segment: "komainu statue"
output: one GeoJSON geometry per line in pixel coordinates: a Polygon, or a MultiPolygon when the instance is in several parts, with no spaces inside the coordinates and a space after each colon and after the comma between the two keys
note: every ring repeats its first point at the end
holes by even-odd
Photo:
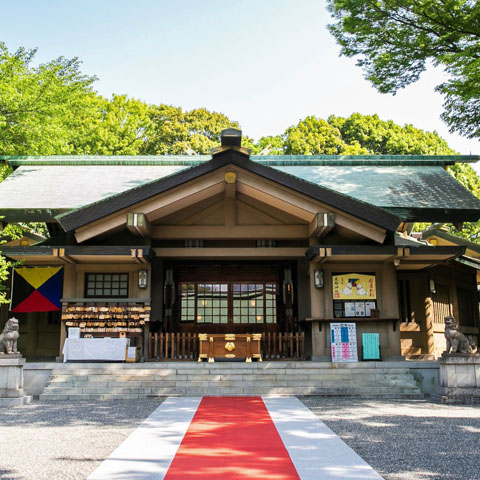
{"type": "Polygon", "coordinates": [[[6,323],[3,331],[0,335],[0,355],[5,354],[17,354],[17,341],[19,337],[19,325],[18,321],[15,317],[11,317],[6,323]]]}
{"type": "Polygon", "coordinates": [[[464,334],[459,331],[456,322],[455,318],[452,316],[446,316],[445,319],[446,353],[460,353],[471,354],[476,352],[477,348],[471,337],[467,338],[464,334]]]}

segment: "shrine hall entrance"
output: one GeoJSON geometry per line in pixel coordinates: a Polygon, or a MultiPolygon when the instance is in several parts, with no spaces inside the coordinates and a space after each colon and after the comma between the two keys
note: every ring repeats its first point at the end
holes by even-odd
{"type": "Polygon", "coordinates": [[[165,312],[165,318],[171,317],[169,323],[177,332],[214,333],[243,333],[294,332],[298,328],[293,314],[294,308],[294,282],[292,278],[293,269],[290,263],[266,264],[259,263],[255,265],[240,262],[236,264],[181,263],[169,265],[166,271],[166,298],[167,308],[165,312]]]}

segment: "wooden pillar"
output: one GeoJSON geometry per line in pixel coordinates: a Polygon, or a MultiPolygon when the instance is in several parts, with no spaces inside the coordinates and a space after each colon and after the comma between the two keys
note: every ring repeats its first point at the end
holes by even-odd
{"type": "MultiPolygon", "coordinates": [[[[383,316],[387,318],[399,318],[399,306],[397,282],[397,275],[393,263],[383,263],[382,280],[382,304],[383,316]]],[[[401,348],[400,327],[397,321],[396,330],[389,326],[387,329],[388,347],[388,356],[393,358],[397,357],[401,357],[401,348]]]]}
{"type": "Polygon", "coordinates": [[[149,349],[150,349],[149,339],[150,327],[150,322],[146,322],[143,329],[143,344],[142,361],[147,361],[150,357],[149,349]]]}
{"type": "MultiPolygon", "coordinates": [[[[75,264],[66,264],[64,267],[63,290],[62,298],[74,298],[76,291],[76,281],[77,277],[76,266],[75,264]]],[[[62,356],[62,352],[66,337],[67,337],[67,329],[64,322],[60,320],[60,331],[59,358],[63,357],[62,356]]]]}
{"type": "MultiPolygon", "coordinates": [[[[319,269],[319,264],[314,263],[310,263],[309,267],[310,285],[311,313],[312,318],[325,318],[325,298],[324,289],[317,289],[314,285],[314,270],[319,269]]],[[[320,332],[320,323],[314,321],[311,325],[311,343],[312,360],[318,360],[326,357],[325,324],[320,332]]]]}
{"type": "Polygon", "coordinates": [[[35,355],[37,346],[38,326],[39,317],[38,313],[32,312],[26,314],[27,318],[27,331],[26,350],[25,355],[35,355]]]}
{"type": "MultiPolygon", "coordinates": [[[[424,305],[425,303],[425,324],[426,346],[426,353],[429,354],[434,355],[435,351],[434,340],[433,313],[433,302],[430,294],[425,287],[424,305]]],[[[424,283],[426,284],[426,280],[424,283]]]]}
{"type": "Polygon", "coordinates": [[[449,294],[452,314],[455,318],[457,322],[457,325],[460,325],[460,316],[459,309],[457,292],[456,283],[456,272],[452,267],[450,271],[449,294]]]}

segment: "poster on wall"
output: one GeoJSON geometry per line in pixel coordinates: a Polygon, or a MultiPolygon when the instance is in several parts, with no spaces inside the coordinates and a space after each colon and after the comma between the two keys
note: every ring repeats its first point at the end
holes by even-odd
{"type": "Polygon", "coordinates": [[[330,323],[331,337],[331,346],[332,362],[358,362],[356,333],[356,323],[330,323]]]}
{"type": "Polygon", "coordinates": [[[333,291],[333,300],[369,300],[376,299],[376,290],[375,275],[370,275],[351,273],[352,274],[332,275],[333,291]]]}

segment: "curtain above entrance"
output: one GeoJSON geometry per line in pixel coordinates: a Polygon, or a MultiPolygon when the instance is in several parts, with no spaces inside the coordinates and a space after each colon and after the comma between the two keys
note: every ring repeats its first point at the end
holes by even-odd
{"type": "Polygon", "coordinates": [[[14,267],[12,286],[11,305],[10,310],[15,313],[38,312],[57,311],[61,309],[61,301],[63,278],[63,267],[14,267]]]}

